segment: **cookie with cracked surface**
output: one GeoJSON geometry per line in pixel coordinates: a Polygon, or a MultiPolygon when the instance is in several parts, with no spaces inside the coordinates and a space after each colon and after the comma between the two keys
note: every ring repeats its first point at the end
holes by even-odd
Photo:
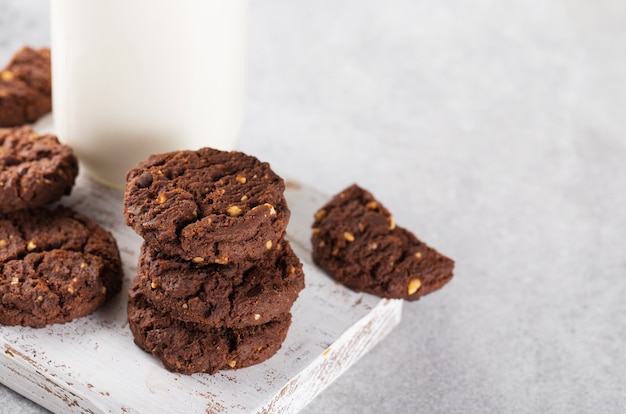
{"type": "Polygon", "coordinates": [[[239,328],[227,328],[223,327],[209,328],[171,318],[171,316],[156,309],[140,291],[131,288],[129,292],[128,315],[129,325],[137,346],[156,357],[168,370],[182,374],[205,373],[213,374],[220,370],[235,369],[242,368],[260,363],[272,357],[278,350],[286,337],[291,321],[291,314],[282,315],[278,318],[265,324],[239,328]]]}
{"type": "Polygon", "coordinates": [[[120,257],[116,242],[112,235],[90,219],[66,207],[59,207],[54,210],[44,208],[0,214],[0,323],[6,325],[17,325],[39,327],[55,323],[64,323],[91,313],[120,291],[122,282],[122,271],[120,257]]]}
{"type": "Polygon", "coordinates": [[[127,172],[127,182],[124,197],[124,211],[126,222],[154,249],[171,256],[177,256],[190,261],[224,264],[260,258],[277,243],[284,234],[290,214],[284,195],[284,180],[273,172],[268,164],[241,152],[225,152],[210,148],[203,148],[196,151],[180,151],[154,155],[127,172]]]}
{"type": "Polygon", "coordinates": [[[453,276],[454,261],[419,240],[413,233],[397,225],[388,210],[367,191],[356,185],[352,185],[332,198],[326,205],[316,212],[312,229],[312,255],[314,262],[339,282],[355,290],[369,293],[386,298],[396,298],[413,301],[444,286],[453,276]]]}
{"type": "Polygon", "coordinates": [[[265,324],[283,314],[288,313],[304,286],[304,275],[300,261],[286,240],[282,240],[258,262],[253,264],[232,264],[224,265],[195,263],[165,256],[148,247],[145,243],[142,247],[138,267],[138,276],[134,281],[135,289],[142,292],[161,311],[169,313],[173,318],[206,326],[238,327],[265,324]]]}
{"type": "Polygon", "coordinates": [[[0,71],[0,127],[12,127],[34,122],[42,116],[51,111],[52,105],[51,92],[52,88],[51,75],[50,51],[47,47],[37,50],[28,47],[24,47],[14,55],[12,59],[4,69],[0,71]]]}
{"type": "Polygon", "coordinates": [[[6,213],[22,209],[39,207],[58,200],[64,195],[70,194],[78,172],[78,161],[71,147],[60,143],[56,136],[48,134],[39,135],[29,126],[0,129],[0,213],[6,213]]]}

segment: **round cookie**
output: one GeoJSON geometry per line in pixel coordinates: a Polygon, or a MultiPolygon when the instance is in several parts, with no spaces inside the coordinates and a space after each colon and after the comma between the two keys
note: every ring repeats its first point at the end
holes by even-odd
{"type": "Polygon", "coordinates": [[[301,263],[286,240],[281,240],[276,246],[254,265],[234,265],[200,264],[164,256],[143,243],[138,266],[138,276],[134,281],[135,289],[141,292],[161,311],[169,313],[172,318],[208,326],[238,327],[265,324],[285,313],[289,312],[300,291],[304,288],[304,276],[301,263]]]}
{"type": "Polygon", "coordinates": [[[78,172],[78,161],[73,151],[69,146],[61,144],[54,135],[39,135],[29,126],[8,129],[0,129],[0,213],[6,213],[22,209],[39,207],[55,201],[70,193],[78,172]]]}
{"type": "Polygon", "coordinates": [[[284,181],[272,171],[269,165],[241,152],[225,152],[209,148],[203,148],[196,151],[181,151],[151,156],[128,172],[124,201],[124,212],[126,221],[152,248],[171,256],[179,256],[185,260],[223,264],[260,258],[277,243],[285,231],[290,214],[284,195],[284,181]]]}
{"type": "Polygon", "coordinates": [[[203,373],[212,374],[220,370],[242,368],[263,362],[275,354],[282,345],[291,322],[291,314],[283,315],[275,320],[265,324],[235,329],[231,328],[203,328],[196,324],[183,322],[172,318],[167,314],[157,310],[141,292],[132,288],[129,292],[128,315],[129,325],[136,344],[142,349],[158,358],[168,370],[184,374],[203,373]]]}
{"type": "Polygon", "coordinates": [[[339,282],[357,291],[367,292],[381,297],[402,299],[413,301],[442,287],[452,278],[454,262],[419,240],[413,233],[396,225],[389,211],[368,192],[356,185],[352,185],[334,197],[321,209],[315,215],[312,234],[312,255],[314,262],[339,282]]]}
{"type": "Polygon", "coordinates": [[[46,48],[35,50],[28,47],[24,47],[14,55],[11,61],[0,73],[0,127],[8,127],[21,125],[34,122],[42,116],[51,111],[52,105],[51,91],[52,87],[51,76],[50,49],[46,48]]]}
{"type": "Polygon", "coordinates": [[[7,214],[0,214],[0,323],[6,325],[19,325],[35,327],[42,327],[48,324],[63,323],[91,313],[121,290],[122,272],[120,256],[115,240],[111,234],[86,217],[66,207],[58,207],[55,211],[44,208],[33,210],[23,210],[7,214]]]}

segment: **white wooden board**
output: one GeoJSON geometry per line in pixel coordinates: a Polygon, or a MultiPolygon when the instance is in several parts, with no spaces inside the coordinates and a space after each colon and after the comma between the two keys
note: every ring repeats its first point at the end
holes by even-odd
{"type": "Polygon", "coordinates": [[[127,290],[135,273],[141,239],[124,224],[122,212],[122,192],[104,187],[81,175],[71,196],[64,198],[62,202],[89,216],[109,230],[116,236],[123,260],[125,275],[123,291],[108,305],[89,316],[61,325],[54,325],[39,329],[24,327],[0,327],[0,382],[55,413],[145,413],[168,412],[243,413],[295,413],[370,349],[400,321],[402,302],[398,300],[382,300],[370,295],[355,293],[333,282],[310,261],[310,227],[314,211],[327,201],[328,197],[313,190],[290,183],[286,195],[293,214],[286,234],[304,265],[306,286],[293,308],[293,321],[286,340],[277,354],[262,364],[238,370],[221,372],[214,375],[198,374],[187,376],[168,372],[150,355],[140,350],[133,342],[126,318],[127,290]]]}

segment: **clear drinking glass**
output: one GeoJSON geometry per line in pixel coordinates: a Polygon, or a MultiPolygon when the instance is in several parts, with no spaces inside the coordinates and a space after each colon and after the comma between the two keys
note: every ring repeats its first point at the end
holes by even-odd
{"type": "Polygon", "coordinates": [[[108,185],[123,187],[127,170],[151,154],[182,149],[195,149],[206,146],[227,150],[233,148],[243,120],[247,11],[247,0],[51,0],[53,107],[55,130],[60,139],[73,147],[86,171],[97,180],[108,185]]]}

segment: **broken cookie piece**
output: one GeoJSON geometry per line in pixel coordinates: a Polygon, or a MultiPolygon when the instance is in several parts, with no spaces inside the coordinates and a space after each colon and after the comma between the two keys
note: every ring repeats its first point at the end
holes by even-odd
{"type": "Polygon", "coordinates": [[[421,241],[411,232],[397,225],[388,210],[367,191],[355,184],[349,187],[334,197],[324,206],[315,213],[312,229],[312,254],[314,262],[339,282],[356,291],[366,292],[385,298],[395,298],[413,301],[444,286],[453,276],[454,261],[438,252],[421,241]]]}

